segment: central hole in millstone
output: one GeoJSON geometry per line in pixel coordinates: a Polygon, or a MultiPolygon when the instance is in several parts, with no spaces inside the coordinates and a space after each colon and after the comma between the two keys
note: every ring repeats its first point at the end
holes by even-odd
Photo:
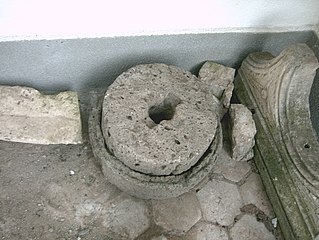
{"type": "Polygon", "coordinates": [[[163,101],[150,107],[148,111],[149,116],[153,121],[154,123],[159,124],[161,121],[166,120],[171,120],[175,114],[176,106],[181,103],[181,99],[179,97],[172,93],[168,93],[166,97],[165,97],[163,101]]]}

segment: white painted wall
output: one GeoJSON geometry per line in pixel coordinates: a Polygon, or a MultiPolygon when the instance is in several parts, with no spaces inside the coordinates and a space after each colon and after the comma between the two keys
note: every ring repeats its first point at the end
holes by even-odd
{"type": "Polygon", "coordinates": [[[319,23],[319,0],[197,0],[163,0],[159,1],[141,0],[115,0],[111,1],[93,0],[0,0],[0,40],[25,39],[43,39],[121,36],[161,34],[192,33],[222,31],[230,31],[236,28],[285,28],[300,27],[319,23]]]}

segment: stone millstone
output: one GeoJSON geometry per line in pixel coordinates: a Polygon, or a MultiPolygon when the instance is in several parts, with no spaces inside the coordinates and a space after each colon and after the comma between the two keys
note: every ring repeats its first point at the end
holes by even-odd
{"type": "Polygon", "coordinates": [[[162,64],[147,64],[133,67],[118,77],[108,89],[105,95],[102,110],[102,130],[106,145],[112,154],[120,161],[131,169],[146,174],[163,176],[181,174],[194,166],[210,146],[215,136],[219,120],[217,116],[219,106],[219,102],[217,98],[204,89],[205,84],[190,73],[173,66],[169,66],[162,64]]]}

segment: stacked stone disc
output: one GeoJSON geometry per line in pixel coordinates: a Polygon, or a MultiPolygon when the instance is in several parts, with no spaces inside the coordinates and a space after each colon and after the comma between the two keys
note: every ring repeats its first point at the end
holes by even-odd
{"type": "Polygon", "coordinates": [[[107,90],[102,100],[96,102],[96,106],[91,115],[89,123],[90,139],[95,156],[99,159],[104,173],[108,180],[122,190],[134,196],[149,199],[158,199],[175,197],[193,188],[205,179],[210,172],[217,156],[217,152],[221,144],[221,132],[218,113],[220,108],[220,101],[208,91],[206,85],[191,73],[175,67],[162,64],[146,64],[136,66],[121,74],[107,90]]]}

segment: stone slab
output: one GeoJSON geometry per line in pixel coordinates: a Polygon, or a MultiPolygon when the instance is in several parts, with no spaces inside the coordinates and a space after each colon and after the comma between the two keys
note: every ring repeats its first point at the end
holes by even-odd
{"type": "Polygon", "coordinates": [[[53,95],[45,95],[34,89],[26,87],[14,86],[0,86],[0,140],[39,144],[78,144],[82,142],[81,124],[80,109],[79,109],[77,93],[69,91],[53,95]]]}
{"type": "Polygon", "coordinates": [[[232,239],[241,240],[274,240],[276,239],[274,235],[270,232],[267,229],[263,223],[259,222],[257,222],[256,218],[250,215],[244,215],[239,221],[235,223],[233,227],[230,230],[230,236],[232,239]]]}
{"type": "Polygon", "coordinates": [[[164,200],[152,200],[153,215],[155,223],[163,228],[167,232],[179,235],[186,233],[189,229],[199,221],[201,217],[201,212],[199,203],[197,198],[194,193],[187,193],[178,197],[164,200]]]}
{"type": "Polygon", "coordinates": [[[241,213],[240,209],[242,206],[242,200],[236,185],[222,181],[212,180],[197,193],[197,196],[200,203],[204,219],[208,221],[213,223],[217,223],[223,226],[229,226],[234,222],[234,218],[241,213]]]}

